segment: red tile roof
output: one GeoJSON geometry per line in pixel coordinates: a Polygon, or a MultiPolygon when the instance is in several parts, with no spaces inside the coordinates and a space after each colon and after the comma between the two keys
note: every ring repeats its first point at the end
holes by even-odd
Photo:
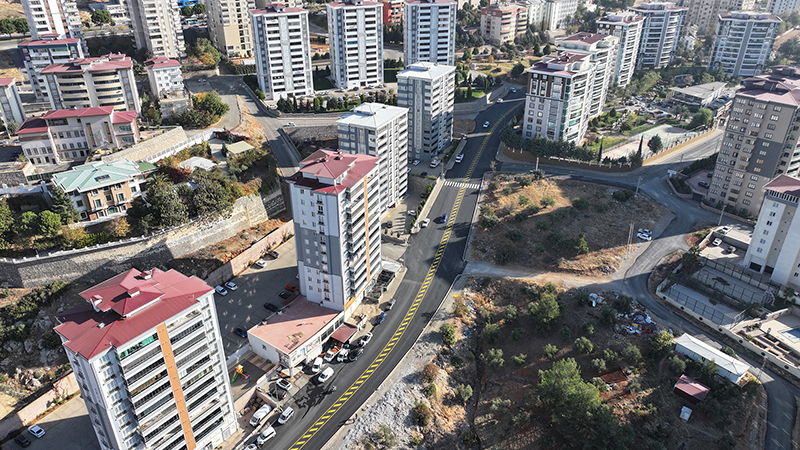
{"type": "Polygon", "coordinates": [[[67,118],[78,117],[85,117],[107,115],[111,114],[113,111],[113,107],[109,106],[104,107],[96,107],[73,109],[52,110],[43,115],[42,118],[47,119],[67,118]]]}
{"type": "Polygon", "coordinates": [[[123,54],[113,54],[103,55],[105,56],[79,59],[75,59],[67,63],[59,64],[54,64],[42,69],[41,74],[54,73],[59,73],[82,72],[87,69],[90,72],[111,70],[128,69],[132,68],[132,63],[131,59],[123,54]]]}
{"type": "Polygon", "coordinates": [[[33,134],[44,133],[48,131],[48,127],[45,120],[40,117],[26,119],[16,132],[15,135],[28,134],[33,134]]]}
{"type": "Polygon", "coordinates": [[[156,69],[172,67],[180,67],[181,63],[177,60],[169,58],[165,56],[158,56],[153,58],[152,58],[145,61],[144,64],[147,68],[152,68],[156,69]]]}
{"type": "Polygon", "coordinates": [[[14,84],[15,80],[13,77],[0,77],[0,86],[5,87],[14,84]]]}
{"type": "Polygon", "coordinates": [[[377,166],[380,158],[361,154],[347,154],[326,150],[319,150],[300,162],[300,170],[288,179],[298,185],[322,192],[331,193],[337,193],[347,188],[351,188],[377,166]],[[343,176],[345,177],[332,185],[327,182],[318,181],[318,178],[331,179],[335,180],[343,176]]]}
{"type": "Polygon", "coordinates": [[[54,329],[67,340],[66,347],[88,359],[92,358],[112,347],[119,348],[156,327],[196,304],[198,298],[214,290],[199,278],[186,276],[174,270],[166,272],[156,269],[149,272],[141,272],[136,269],[130,269],[79,294],[88,302],[58,315],[61,324],[54,329]]]}
{"type": "Polygon", "coordinates": [[[128,123],[133,122],[137,117],[136,111],[114,111],[112,114],[112,124],[128,123]]]}
{"type": "Polygon", "coordinates": [[[788,194],[793,196],[800,197],[800,179],[782,174],[777,177],[765,185],[764,188],[780,193],[788,194]]]}
{"type": "Polygon", "coordinates": [[[710,392],[710,388],[684,375],[682,375],[675,385],[674,390],[679,392],[698,401],[704,400],[710,392]]]}
{"type": "Polygon", "coordinates": [[[48,46],[75,45],[79,43],[81,39],[73,38],[65,38],[63,39],[54,39],[26,40],[19,43],[17,47],[25,47],[48,46]]]}

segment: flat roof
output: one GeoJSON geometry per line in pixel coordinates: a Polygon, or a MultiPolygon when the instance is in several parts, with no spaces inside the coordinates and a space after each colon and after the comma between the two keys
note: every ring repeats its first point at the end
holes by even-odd
{"type": "Polygon", "coordinates": [[[591,44],[601,41],[604,39],[609,37],[610,35],[596,33],[580,32],[563,39],[562,42],[583,42],[591,44]]]}
{"type": "Polygon", "coordinates": [[[777,177],[765,185],[763,189],[768,189],[776,192],[783,193],[797,197],[800,197],[800,179],[783,174],[782,174],[777,177]]]}
{"type": "Polygon", "coordinates": [[[243,140],[229,145],[226,145],[227,151],[236,155],[246,152],[250,150],[255,149],[255,147],[243,140]]]}
{"type": "Polygon", "coordinates": [[[266,5],[264,9],[255,9],[250,11],[252,15],[274,14],[291,13],[300,13],[307,12],[307,10],[303,8],[289,7],[282,3],[275,3],[266,5]]]}
{"type": "Polygon", "coordinates": [[[706,98],[726,85],[726,82],[711,82],[713,83],[708,83],[685,87],[686,88],[671,87],[670,90],[695,97],[706,98]]]}
{"type": "Polygon", "coordinates": [[[279,313],[272,316],[268,319],[266,324],[256,326],[248,330],[248,333],[284,353],[288,354],[301,347],[309,340],[335,319],[341,312],[320,306],[318,303],[308,301],[305,296],[299,296],[290,305],[279,313]]]}
{"type": "Polygon", "coordinates": [[[397,77],[411,78],[415,79],[432,80],[449,73],[455,73],[455,66],[442,65],[425,61],[412,64],[405,69],[397,73],[397,77]]]}
{"type": "MultiPolygon", "coordinates": [[[[403,114],[407,114],[408,110],[407,108],[388,105],[372,102],[374,103],[363,103],[357,106],[337,120],[337,125],[343,124],[373,128],[377,129],[392,120],[403,114]]],[[[406,72],[405,70],[399,73],[406,72]]]]}
{"type": "Polygon", "coordinates": [[[730,373],[742,376],[750,369],[749,365],[708,345],[704,342],[697,339],[688,334],[685,334],[673,340],[676,345],[680,345],[693,352],[699,355],[706,360],[710,360],[715,362],[717,366],[722,367],[730,373]]]}

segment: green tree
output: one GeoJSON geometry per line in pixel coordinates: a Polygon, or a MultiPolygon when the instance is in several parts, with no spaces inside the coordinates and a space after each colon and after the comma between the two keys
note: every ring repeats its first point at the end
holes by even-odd
{"type": "Polygon", "coordinates": [[[230,188],[232,183],[222,178],[216,178],[205,175],[209,172],[199,169],[195,171],[192,177],[196,187],[192,195],[192,203],[198,215],[206,215],[214,213],[221,213],[231,208],[235,199],[232,195],[230,188]]]}
{"type": "Polygon", "coordinates": [[[511,77],[516,77],[520,75],[525,71],[525,67],[524,65],[520,63],[516,63],[512,68],[510,72],[511,77]]]}
{"type": "Polygon", "coordinates": [[[456,341],[456,335],[454,326],[448,323],[445,323],[440,326],[439,331],[442,337],[442,340],[445,345],[450,346],[454,345],[456,341]]]}
{"type": "Polygon", "coordinates": [[[689,130],[693,130],[696,128],[710,124],[713,116],[712,110],[705,108],[700,108],[694,115],[691,120],[687,127],[689,130]]]}
{"type": "Polygon", "coordinates": [[[663,149],[663,143],[659,135],[655,135],[649,139],[648,144],[647,144],[649,148],[653,153],[657,153],[663,149]]]}
{"type": "Polygon", "coordinates": [[[15,30],[18,34],[25,34],[29,32],[29,26],[25,17],[21,17],[19,18],[15,18],[11,19],[13,23],[15,30]]]}
{"type": "Polygon", "coordinates": [[[96,24],[110,24],[112,20],[109,11],[101,9],[98,9],[92,12],[91,18],[92,22],[96,24]]]}
{"type": "Polygon", "coordinates": [[[160,228],[174,227],[182,224],[189,220],[187,206],[180,199],[174,186],[170,184],[163,179],[156,176],[151,181],[146,193],[146,197],[149,204],[153,219],[155,225],[160,228]]]}
{"type": "Polygon", "coordinates": [[[13,226],[15,221],[13,214],[6,201],[4,200],[0,200],[0,244],[3,244],[6,235],[13,226]]]}
{"type": "Polygon", "coordinates": [[[62,224],[60,215],[48,210],[45,210],[40,213],[38,217],[38,227],[39,234],[50,237],[57,236],[62,224]]]}
{"type": "Polygon", "coordinates": [[[551,344],[546,344],[543,348],[543,350],[544,354],[547,359],[554,359],[558,352],[558,348],[555,345],[551,344]]]}
{"type": "Polygon", "coordinates": [[[195,14],[192,6],[186,5],[181,8],[181,15],[185,17],[189,17],[195,14]]]}
{"type": "Polygon", "coordinates": [[[205,14],[206,9],[204,4],[197,2],[193,7],[193,11],[194,15],[200,15],[205,14]]]}
{"type": "Polygon", "coordinates": [[[38,230],[38,218],[37,214],[31,211],[26,211],[16,218],[13,227],[12,232],[22,240],[31,239],[38,230]]]}
{"type": "Polygon", "coordinates": [[[17,32],[16,28],[12,19],[7,18],[3,19],[0,19],[0,34],[10,35],[17,32]]]}
{"type": "Polygon", "coordinates": [[[482,362],[488,366],[497,369],[501,369],[504,365],[503,350],[499,349],[491,348],[486,352],[480,354],[480,358],[482,362]]]}
{"type": "Polygon", "coordinates": [[[622,354],[625,359],[630,363],[634,364],[638,363],[641,359],[641,353],[638,347],[631,343],[627,343],[629,344],[623,349],[622,354]]]}
{"type": "Polygon", "coordinates": [[[472,52],[468,47],[463,53],[463,59],[464,61],[468,61],[472,59],[472,52]]]}
{"type": "Polygon", "coordinates": [[[706,72],[702,74],[700,82],[701,84],[705,84],[712,83],[716,81],[715,77],[711,74],[707,72],[706,72]]]}
{"type": "Polygon", "coordinates": [[[580,337],[575,340],[574,345],[575,350],[583,354],[590,354],[594,350],[594,346],[592,342],[588,338],[584,337],[580,337]]]}
{"type": "Polygon", "coordinates": [[[229,111],[229,106],[222,101],[220,95],[215,91],[209,91],[196,102],[194,107],[199,110],[206,111],[214,116],[221,117],[229,111]]]}
{"type": "Polygon", "coordinates": [[[686,362],[678,355],[672,355],[667,362],[669,370],[675,374],[681,374],[685,371],[686,367],[686,362]]]}
{"type": "Polygon", "coordinates": [[[481,336],[488,344],[493,345],[498,341],[500,333],[500,327],[495,324],[489,323],[484,326],[484,328],[481,333],[481,336]]]}
{"type": "Polygon", "coordinates": [[[556,323],[560,316],[560,308],[554,295],[546,293],[542,295],[541,299],[537,302],[529,304],[529,314],[532,320],[545,329],[549,329],[556,323]]]}
{"type": "Polygon", "coordinates": [[[466,404],[473,394],[473,390],[470,385],[466,385],[460,384],[455,388],[456,396],[462,403],[462,404],[466,404]]]}
{"type": "Polygon", "coordinates": [[[59,215],[61,220],[61,223],[65,225],[77,222],[80,218],[80,215],[71,199],[66,194],[60,186],[54,184],[50,190],[50,193],[53,204],[52,211],[59,215]]]}
{"type": "Polygon", "coordinates": [[[652,334],[649,343],[649,348],[651,352],[655,355],[659,356],[664,354],[668,351],[671,346],[673,342],[673,337],[670,333],[665,330],[660,331],[652,334]]]}

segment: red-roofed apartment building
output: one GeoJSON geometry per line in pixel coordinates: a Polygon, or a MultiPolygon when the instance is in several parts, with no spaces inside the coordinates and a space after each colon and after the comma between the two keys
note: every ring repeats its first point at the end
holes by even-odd
{"type": "Polygon", "coordinates": [[[12,122],[18,125],[22,124],[25,119],[25,111],[20,99],[18,91],[13,77],[7,78],[0,78],[0,118],[2,118],[4,126],[12,122]]]}
{"type": "Polygon", "coordinates": [[[166,272],[156,269],[144,272],[132,268],[81,293],[86,303],[58,315],[59,325],[55,327],[75,374],[101,449],[203,449],[217,447],[238,428],[214,302],[214,290],[199,278],[186,276],[174,270],[166,272]]]}
{"type": "Polygon", "coordinates": [[[360,303],[366,291],[374,282],[381,269],[380,215],[381,211],[378,158],[361,154],[344,154],[340,152],[320,150],[299,163],[299,171],[287,180],[291,186],[291,196],[300,286],[301,291],[309,300],[327,308],[344,311],[345,321],[360,303]]]}
{"type": "Polygon", "coordinates": [[[20,139],[20,144],[27,159],[35,165],[46,164],[58,164],[64,161],[84,161],[95,149],[123,148],[137,143],[140,138],[136,111],[116,111],[110,106],[77,109],[66,109],[51,111],[40,117],[28,118],[15,133],[20,139]]]}
{"type": "Polygon", "coordinates": [[[45,81],[41,73],[43,69],[51,65],[68,63],[70,60],[84,58],[82,40],[77,38],[65,38],[59,39],[57,35],[44,35],[38,40],[26,40],[19,43],[18,48],[22,53],[25,68],[37,101],[44,101],[46,97],[45,81]]]}

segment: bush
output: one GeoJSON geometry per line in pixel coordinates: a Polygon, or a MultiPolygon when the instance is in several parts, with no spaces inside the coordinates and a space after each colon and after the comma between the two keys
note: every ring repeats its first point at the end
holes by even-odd
{"type": "Polygon", "coordinates": [[[604,306],[601,310],[600,315],[600,319],[601,323],[611,326],[617,323],[618,318],[617,311],[613,308],[609,306],[604,306]]]}
{"type": "Polygon", "coordinates": [[[450,362],[453,367],[453,368],[458,369],[463,368],[465,364],[463,360],[459,357],[454,355],[450,358],[450,362]]]}
{"type": "Polygon", "coordinates": [[[720,350],[721,352],[726,354],[736,359],[739,359],[735,351],[735,350],[728,346],[723,346],[720,350]]]}
{"type": "Polygon", "coordinates": [[[528,205],[530,201],[529,197],[526,196],[521,194],[518,198],[519,204],[522,206],[528,205]]]}
{"type": "Polygon", "coordinates": [[[610,349],[605,349],[603,352],[603,359],[607,362],[611,363],[617,361],[619,358],[618,354],[614,351],[610,349]]]}
{"type": "Polygon", "coordinates": [[[500,332],[500,327],[496,324],[489,323],[485,325],[483,331],[482,329],[481,336],[485,342],[491,345],[496,344],[499,338],[500,332]]]}
{"type": "Polygon", "coordinates": [[[668,359],[667,364],[670,371],[675,374],[683,374],[686,369],[686,362],[678,355],[673,355],[668,359]]]}
{"type": "Polygon", "coordinates": [[[514,190],[513,189],[513,188],[509,186],[505,186],[507,187],[503,188],[502,193],[507,196],[512,194],[514,190]]]}
{"type": "Polygon", "coordinates": [[[517,341],[521,340],[524,334],[524,332],[523,328],[519,327],[517,328],[516,328],[511,332],[511,336],[513,340],[517,341]]]}
{"type": "Polygon", "coordinates": [[[444,345],[451,346],[455,344],[456,340],[456,331],[454,326],[448,323],[445,323],[440,326],[439,331],[442,337],[442,342],[443,340],[444,345]]]}
{"type": "Polygon", "coordinates": [[[630,314],[632,311],[633,302],[633,298],[624,294],[620,294],[618,298],[615,298],[612,302],[612,307],[622,314],[630,314]]]}
{"type": "Polygon", "coordinates": [[[539,213],[541,208],[537,205],[528,205],[525,210],[524,212],[528,215],[534,215],[539,213]]]}
{"type": "Polygon", "coordinates": [[[423,369],[422,373],[423,377],[427,383],[432,383],[435,379],[438,373],[439,369],[434,363],[428,363],[423,369]]]}
{"type": "Polygon", "coordinates": [[[559,332],[561,336],[564,340],[568,340],[571,336],[571,332],[570,328],[566,325],[564,325],[560,330],[559,332]]]}
{"type": "Polygon", "coordinates": [[[502,349],[496,349],[492,348],[487,352],[480,355],[481,360],[487,365],[493,368],[498,369],[504,367],[504,362],[503,353],[502,349]]]}
{"type": "Polygon", "coordinates": [[[576,301],[578,306],[587,306],[590,302],[591,299],[588,291],[583,290],[579,290],[574,294],[574,298],[576,301]]]}
{"type": "Polygon", "coordinates": [[[547,359],[553,360],[557,354],[558,353],[558,349],[555,345],[551,344],[547,344],[543,347],[544,355],[547,359]]]}
{"type": "Polygon", "coordinates": [[[575,340],[574,345],[575,350],[583,354],[590,354],[594,350],[594,346],[592,342],[588,338],[584,337],[580,337],[575,340]]]}
{"type": "Polygon", "coordinates": [[[635,193],[632,191],[625,189],[621,189],[616,191],[612,194],[612,198],[620,202],[626,202],[634,197],[635,193]]]}
{"type": "Polygon", "coordinates": [[[638,347],[631,343],[627,343],[629,344],[623,349],[622,354],[625,359],[630,363],[633,364],[637,363],[641,361],[642,357],[641,353],[638,347]]]}
{"type": "Polygon", "coordinates": [[[511,406],[511,399],[506,399],[496,398],[491,401],[491,404],[488,410],[496,417],[504,415],[508,412],[511,406]]]}
{"type": "Polygon", "coordinates": [[[526,363],[527,355],[520,353],[519,355],[511,357],[513,362],[516,366],[522,366],[526,363]]]}
{"type": "Polygon", "coordinates": [[[540,205],[544,208],[546,208],[554,205],[555,204],[555,200],[550,197],[546,196],[540,200],[540,205]]]}
{"type": "Polygon", "coordinates": [[[572,199],[572,203],[573,207],[577,209],[582,211],[587,209],[591,206],[588,200],[584,198],[580,197],[575,197],[577,198],[572,199]]]}
{"type": "Polygon", "coordinates": [[[516,229],[510,229],[505,233],[505,237],[512,241],[516,242],[520,241],[524,238],[524,234],[520,230],[516,229]]]}
{"type": "Polygon", "coordinates": [[[428,405],[424,403],[418,403],[414,408],[412,412],[412,420],[415,425],[423,426],[427,426],[430,422],[432,418],[432,412],[428,405]]]}
{"type": "Polygon", "coordinates": [[[581,326],[581,331],[585,334],[590,336],[594,334],[595,329],[595,325],[594,321],[590,320],[585,321],[581,326]]]}
{"type": "Polygon", "coordinates": [[[671,346],[673,341],[673,336],[664,330],[660,330],[662,331],[652,334],[649,343],[649,348],[652,353],[657,356],[661,356],[667,352],[671,346]]]}
{"type": "Polygon", "coordinates": [[[593,359],[591,362],[592,367],[599,373],[602,373],[606,371],[606,362],[604,359],[598,358],[597,359],[593,359]]]}
{"type": "Polygon", "coordinates": [[[633,379],[629,381],[627,387],[630,392],[635,393],[639,392],[642,390],[640,382],[638,378],[633,378],[633,379]]]}
{"type": "Polygon", "coordinates": [[[436,386],[433,384],[429,384],[424,387],[423,391],[424,397],[429,398],[436,394],[436,386]]]}
{"type": "Polygon", "coordinates": [[[498,190],[499,184],[497,181],[490,181],[487,186],[490,191],[498,190]]]}
{"type": "Polygon", "coordinates": [[[502,314],[503,318],[507,321],[515,321],[518,317],[519,312],[518,311],[517,307],[514,305],[507,305],[503,310],[502,314]]]}
{"type": "Polygon", "coordinates": [[[480,225],[485,228],[490,229],[497,225],[499,223],[499,219],[496,215],[492,214],[488,214],[482,216],[480,220],[480,225]]]}
{"type": "Polygon", "coordinates": [[[539,231],[545,231],[549,229],[549,225],[546,221],[542,220],[538,220],[535,225],[535,228],[539,231]]]}
{"type": "Polygon", "coordinates": [[[734,450],[736,447],[737,441],[734,437],[729,434],[725,434],[719,438],[716,442],[719,450],[734,450]]]}
{"type": "Polygon", "coordinates": [[[466,385],[460,384],[455,389],[455,394],[458,399],[464,404],[470,399],[473,393],[473,389],[470,385],[466,385]]]}

